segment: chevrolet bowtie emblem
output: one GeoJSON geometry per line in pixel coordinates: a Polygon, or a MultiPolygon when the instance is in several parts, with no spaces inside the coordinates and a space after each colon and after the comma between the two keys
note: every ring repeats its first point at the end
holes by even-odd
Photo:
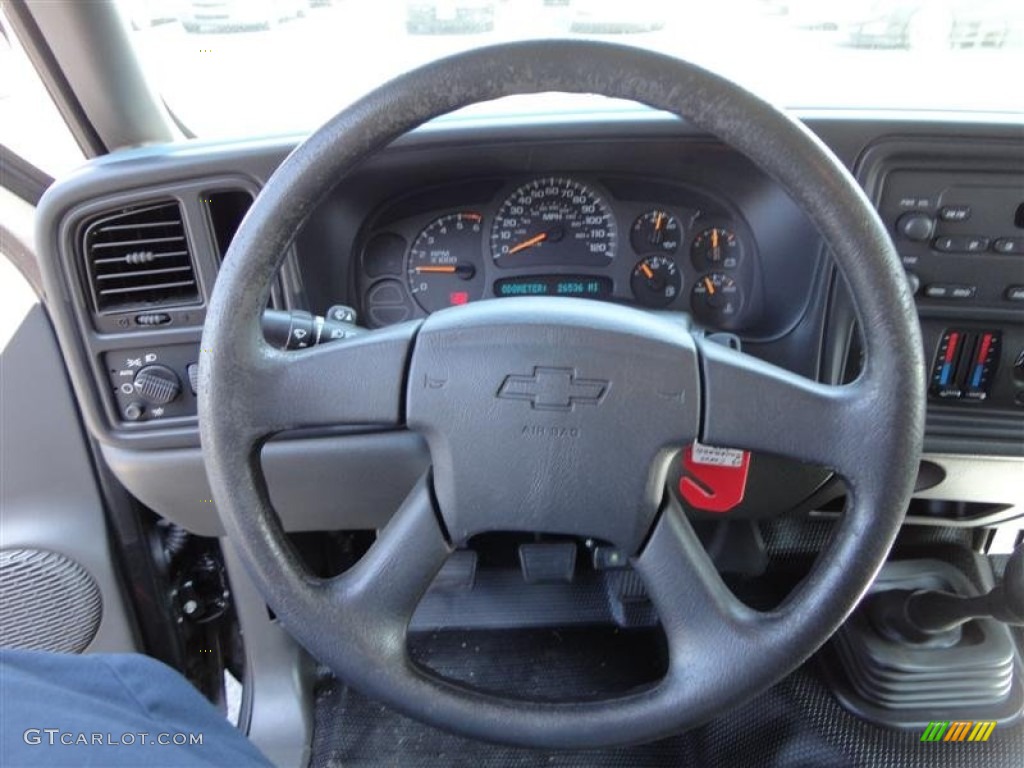
{"type": "Polygon", "coordinates": [[[505,378],[497,394],[499,398],[529,401],[533,409],[569,411],[577,404],[596,405],[602,400],[610,384],[607,380],[578,378],[574,369],[564,368],[534,367],[532,375],[510,375],[505,378]]]}

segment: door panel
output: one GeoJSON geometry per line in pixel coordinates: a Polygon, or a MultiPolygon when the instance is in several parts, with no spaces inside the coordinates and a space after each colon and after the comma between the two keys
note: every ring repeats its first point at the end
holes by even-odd
{"type": "Polygon", "coordinates": [[[30,310],[0,355],[0,589],[0,638],[5,644],[58,650],[131,651],[139,649],[113,563],[103,505],[91,459],[59,349],[44,309],[38,304],[30,310]]]}

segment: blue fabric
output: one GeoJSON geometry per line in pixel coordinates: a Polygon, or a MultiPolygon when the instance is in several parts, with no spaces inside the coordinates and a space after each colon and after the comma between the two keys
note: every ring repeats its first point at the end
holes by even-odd
{"type": "Polygon", "coordinates": [[[26,651],[0,650],[0,767],[13,768],[24,766],[142,766],[149,768],[188,766],[270,766],[265,757],[174,669],[143,655],[94,655],[84,656],[26,651]],[[188,743],[201,735],[201,744],[188,743]]]}

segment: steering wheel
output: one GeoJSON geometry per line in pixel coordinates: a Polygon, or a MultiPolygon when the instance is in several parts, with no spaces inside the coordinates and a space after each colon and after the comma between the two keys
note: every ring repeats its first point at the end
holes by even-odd
{"type": "Polygon", "coordinates": [[[835,157],[805,127],[736,85],[687,62],[623,46],[581,40],[504,44],[456,55],[398,77],[341,112],[299,146],[270,178],[237,232],[212,294],[202,342],[198,417],[208,476],[224,526],[270,608],[304,647],[354,688],[422,721],[473,737],[539,747],[599,747],[650,740],[698,725],[781,680],[824,643],[851,611],[884,561],[899,528],[916,476],[923,432],[925,368],[917,318],[898,257],[870,203],[835,157]],[[462,306],[337,343],[287,353],[267,345],[259,321],[286,248],[317,203],[356,166],[397,137],[436,116],[483,100],[546,91],[590,93],[633,100],[680,116],[743,152],[777,181],[806,212],[829,244],[857,308],[867,359],[857,380],[841,387],[821,384],[693,335],[678,323],[631,308],[569,298],[510,298],[462,306]],[[668,647],[668,671],[659,682],[617,697],[571,703],[528,701],[492,695],[441,678],[413,662],[405,648],[410,617],[448,555],[478,532],[523,531],[581,535],[607,541],[629,555],[659,615],[668,647]],[[696,439],[707,444],[767,452],[830,467],[850,490],[841,523],[803,582],[777,608],[763,613],[747,607],[724,585],[682,511],[664,492],[672,452],[696,439]],[[338,577],[323,579],[311,575],[287,541],[269,500],[258,452],[269,435],[288,429],[332,424],[413,430],[425,437],[433,463],[359,563],[338,577]]]}

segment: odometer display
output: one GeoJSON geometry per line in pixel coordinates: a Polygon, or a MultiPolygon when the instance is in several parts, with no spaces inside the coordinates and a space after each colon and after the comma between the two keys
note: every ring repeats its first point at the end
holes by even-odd
{"type": "Polygon", "coordinates": [[[497,280],[494,285],[494,294],[498,297],[525,296],[561,296],[591,298],[606,298],[612,294],[612,280],[603,276],[577,276],[543,275],[541,276],[516,277],[497,280]]]}
{"type": "Polygon", "coordinates": [[[559,266],[605,266],[614,258],[617,246],[617,234],[615,220],[609,209],[592,189],[572,179],[552,177],[532,181],[520,187],[501,205],[491,229],[491,254],[496,264],[502,267],[559,266]]]}

